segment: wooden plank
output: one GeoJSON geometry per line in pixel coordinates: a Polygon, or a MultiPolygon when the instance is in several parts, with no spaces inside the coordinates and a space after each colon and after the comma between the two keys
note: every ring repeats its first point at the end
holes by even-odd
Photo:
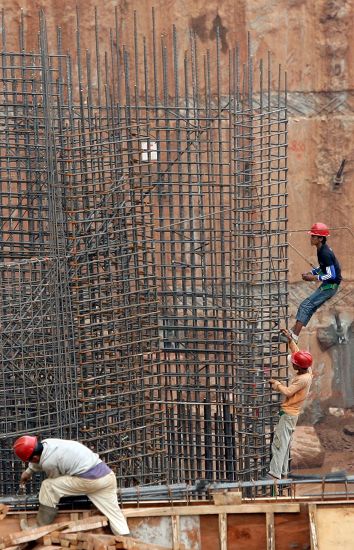
{"type": "Polygon", "coordinates": [[[116,548],[120,550],[173,550],[172,547],[168,547],[157,545],[154,543],[147,543],[137,539],[127,536],[128,537],[120,536],[116,536],[116,548]]]}
{"type": "Polygon", "coordinates": [[[354,505],[347,503],[347,506],[335,506],[327,507],[317,504],[314,519],[316,527],[318,547],[321,550],[327,550],[337,548],[340,550],[353,550],[354,546],[354,505]]]}
{"type": "Polygon", "coordinates": [[[79,533],[67,533],[63,531],[63,532],[60,533],[59,536],[60,541],[64,539],[64,540],[69,541],[77,541],[79,536],[79,533]]]}
{"type": "Polygon", "coordinates": [[[218,515],[222,513],[233,514],[258,514],[270,511],[274,513],[300,513],[300,503],[264,503],[262,504],[252,504],[230,505],[223,506],[211,505],[197,505],[168,507],[154,508],[125,508],[124,513],[125,517],[153,517],[178,515],[179,516],[208,515],[218,515]]]}
{"type": "Polygon", "coordinates": [[[62,533],[75,533],[81,531],[86,531],[99,528],[104,527],[108,525],[108,519],[104,516],[91,516],[93,517],[84,518],[80,520],[74,522],[70,522],[68,527],[62,533]]]}
{"type": "Polygon", "coordinates": [[[35,528],[23,531],[16,532],[7,536],[3,538],[2,543],[4,548],[15,545],[33,541],[37,540],[42,537],[54,531],[66,528],[70,522],[62,522],[35,528]]]}
{"type": "Polygon", "coordinates": [[[54,531],[51,533],[43,537],[43,545],[48,546],[46,545],[51,545],[60,544],[59,533],[59,531],[54,531]]]}
{"type": "Polygon", "coordinates": [[[217,505],[234,505],[241,504],[242,502],[242,493],[238,491],[223,491],[221,492],[213,492],[211,493],[213,498],[214,504],[217,505]]]}
{"type": "Polygon", "coordinates": [[[266,519],[267,541],[267,550],[275,550],[275,539],[274,518],[274,512],[270,511],[271,512],[266,512],[266,519]]]}
{"type": "Polygon", "coordinates": [[[98,534],[88,533],[80,533],[77,535],[81,541],[82,540],[87,541],[83,543],[78,541],[78,547],[85,549],[91,548],[94,550],[106,550],[110,545],[115,547],[116,543],[116,537],[113,535],[98,534]]]}
{"type": "Polygon", "coordinates": [[[51,546],[53,545],[52,540],[50,535],[47,535],[43,537],[43,545],[46,546],[51,546]]]}
{"type": "Polygon", "coordinates": [[[171,516],[172,528],[172,544],[173,550],[180,550],[180,516],[173,515],[171,516]]]}
{"type": "MultiPolygon", "coordinates": [[[[300,505],[300,510],[299,514],[274,514],[275,536],[276,550],[290,550],[291,548],[301,550],[305,549],[310,550],[310,531],[308,509],[307,503],[305,503],[300,505]]],[[[246,520],[247,516],[239,516],[240,523],[244,524],[244,520],[246,520]]],[[[265,537],[264,544],[265,549],[267,545],[265,537]]],[[[257,548],[256,546],[252,546],[252,548],[257,548]]],[[[237,516],[234,516],[237,520],[237,516]]]]}
{"type": "Polygon", "coordinates": [[[310,531],[310,536],[311,550],[319,550],[317,531],[316,524],[316,504],[309,504],[308,509],[309,513],[310,531]]]}
{"type": "MultiPolygon", "coordinates": [[[[108,525],[108,520],[103,516],[94,516],[73,522],[68,521],[30,529],[25,531],[21,531],[10,534],[3,538],[0,544],[0,548],[8,548],[6,547],[37,540],[55,531],[58,531],[64,529],[63,533],[71,533],[81,531],[96,529],[108,525]]],[[[47,544],[43,544],[43,546],[48,546],[48,539],[46,539],[47,544]]],[[[51,542],[53,542],[53,537],[51,537],[51,542]]]]}
{"type": "Polygon", "coordinates": [[[218,515],[219,521],[219,540],[220,550],[227,550],[227,515],[226,513],[222,513],[218,515]]]}
{"type": "MultiPolygon", "coordinates": [[[[241,516],[231,514],[227,514],[227,546],[228,550],[265,550],[267,547],[266,537],[265,518],[265,514],[256,514],[241,516]]],[[[220,550],[219,527],[219,518],[215,516],[200,516],[200,527],[201,531],[200,540],[200,548],[204,550],[220,550]]],[[[280,545],[278,550],[283,550],[292,548],[292,546],[280,545]]],[[[295,524],[296,516],[292,516],[295,524]]],[[[305,545],[300,548],[306,548],[305,545]]]]}
{"type": "Polygon", "coordinates": [[[10,507],[4,504],[0,504],[0,520],[3,520],[6,516],[8,512],[10,507]]]}
{"type": "Polygon", "coordinates": [[[71,543],[69,540],[61,539],[60,540],[61,547],[62,546],[67,548],[70,547],[71,543]]]}

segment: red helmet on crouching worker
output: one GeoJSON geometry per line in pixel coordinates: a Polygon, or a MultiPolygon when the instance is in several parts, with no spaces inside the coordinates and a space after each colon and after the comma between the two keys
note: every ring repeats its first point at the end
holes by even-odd
{"type": "Polygon", "coordinates": [[[13,450],[16,455],[20,459],[25,462],[29,460],[33,454],[36,448],[38,442],[37,437],[33,436],[26,436],[21,437],[16,440],[13,446],[13,450]]]}
{"type": "Polygon", "coordinates": [[[307,351],[303,351],[301,350],[296,352],[291,355],[291,362],[296,366],[302,369],[306,369],[310,367],[312,365],[313,359],[311,353],[307,351]]]}
{"type": "Polygon", "coordinates": [[[313,224],[308,234],[316,236],[326,237],[330,235],[329,229],[328,228],[325,224],[320,222],[315,222],[317,223],[313,224]]]}

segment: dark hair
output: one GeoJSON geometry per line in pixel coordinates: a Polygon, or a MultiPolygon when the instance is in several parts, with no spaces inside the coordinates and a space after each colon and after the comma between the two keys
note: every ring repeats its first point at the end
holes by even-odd
{"type": "Polygon", "coordinates": [[[29,462],[33,456],[40,456],[42,454],[43,450],[43,444],[41,442],[37,442],[36,446],[32,454],[29,459],[29,462]]]}
{"type": "Polygon", "coordinates": [[[325,244],[327,240],[328,239],[324,236],[320,238],[322,238],[322,244],[325,244]]]}

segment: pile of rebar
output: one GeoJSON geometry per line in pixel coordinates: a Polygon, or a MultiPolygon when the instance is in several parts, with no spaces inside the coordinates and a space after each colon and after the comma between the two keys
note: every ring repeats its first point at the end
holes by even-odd
{"type": "Polygon", "coordinates": [[[222,64],[218,34],[214,52],[200,53],[193,33],[182,65],[179,61],[177,32],[173,30],[171,47],[157,41],[154,12],[150,34],[142,38],[135,18],[133,50],[120,45],[117,23],[108,55],[100,51],[100,31],[96,16],[96,54],[94,63],[81,44],[79,16],[77,22],[77,67],[62,49],[60,28],[57,37],[57,52],[49,48],[44,15],[40,17],[38,53],[26,52],[23,18],[20,23],[20,53],[7,52],[4,25],[0,73],[0,159],[1,211],[0,244],[2,253],[0,299],[2,329],[0,334],[2,373],[0,388],[0,485],[2,494],[14,494],[21,465],[13,459],[11,444],[16,437],[28,432],[45,437],[79,438],[101,454],[117,473],[121,485],[191,482],[198,478],[225,481],[256,479],[264,474],[270,455],[270,440],[279,402],[272,399],[267,377],[287,375],[285,352],[274,339],[281,319],[287,318],[287,214],[286,210],[287,146],[286,85],[281,69],[274,88],[270,63],[254,65],[250,50],[242,57],[237,48],[229,52],[228,65],[222,64]],[[221,71],[228,71],[228,88],[222,89],[221,71]]]}

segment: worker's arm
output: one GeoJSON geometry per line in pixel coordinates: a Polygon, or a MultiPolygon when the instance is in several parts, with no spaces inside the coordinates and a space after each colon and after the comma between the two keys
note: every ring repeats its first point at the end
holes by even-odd
{"type": "MultiPolygon", "coordinates": [[[[274,390],[278,391],[284,395],[290,397],[298,391],[304,387],[305,383],[303,383],[301,379],[297,379],[294,383],[289,386],[285,386],[279,381],[274,379],[270,379],[269,382],[274,390]]],[[[294,341],[291,336],[290,332],[286,329],[282,329],[282,332],[288,339],[291,353],[296,353],[299,349],[298,345],[294,341]]]]}
{"type": "Polygon", "coordinates": [[[272,384],[272,388],[276,391],[278,391],[287,397],[291,397],[292,396],[305,387],[307,383],[306,379],[302,379],[302,377],[298,377],[289,387],[284,385],[278,380],[271,379],[270,381],[272,384]]]}
{"type": "Polygon", "coordinates": [[[317,279],[320,281],[325,282],[323,281],[331,280],[336,278],[336,272],[335,267],[332,263],[331,265],[326,266],[326,273],[319,272],[317,275],[317,279]]]}
{"type": "Polygon", "coordinates": [[[26,469],[22,474],[20,480],[20,485],[23,485],[29,481],[32,477],[32,472],[28,472],[26,469]]]}
{"type": "Polygon", "coordinates": [[[321,252],[321,265],[322,269],[320,269],[316,275],[319,281],[324,282],[335,280],[337,276],[336,268],[335,263],[336,265],[336,259],[332,250],[328,248],[321,252]]]}
{"type": "Polygon", "coordinates": [[[323,272],[319,270],[314,273],[314,269],[312,273],[308,273],[302,274],[302,279],[308,281],[319,281],[324,282],[326,281],[335,279],[336,275],[336,271],[335,267],[333,264],[326,266],[326,271],[324,274],[323,272]]]}
{"type": "Polygon", "coordinates": [[[288,338],[289,346],[292,354],[298,351],[299,351],[299,349],[297,345],[293,340],[290,333],[287,329],[282,329],[281,332],[288,338]]]}
{"type": "Polygon", "coordinates": [[[298,350],[299,352],[299,348],[298,345],[293,341],[295,340],[290,339],[289,343],[289,347],[292,354],[297,352],[298,350]]]}
{"type": "Polygon", "coordinates": [[[23,484],[27,483],[32,477],[33,473],[38,472],[42,470],[39,464],[29,463],[28,467],[27,468],[22,474],[20,479],[20,483],[23,484]]]}
{"type": "Polygon", "coordinates": [[[302,279],[306,281],[315,281],[319,280],[319,275],[317,275],[310,273],[303,273],[302,275],[302,279]]]}
{"type": "Polygon", "coordinates": [[[42,471],[42,467],[39,464],[30,462],[26,471],[30,474],[32,475],[33,473],[40,472],[42,471]]]}

